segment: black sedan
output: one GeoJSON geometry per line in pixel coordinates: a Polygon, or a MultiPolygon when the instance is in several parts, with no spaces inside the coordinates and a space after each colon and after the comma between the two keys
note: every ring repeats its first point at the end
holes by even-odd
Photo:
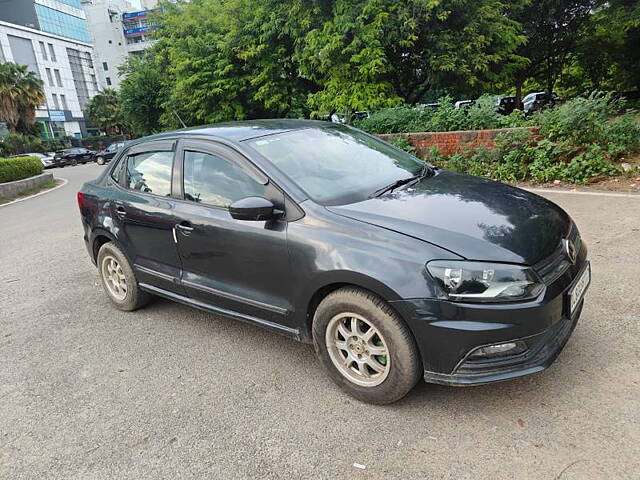
{"type": "Polygon", "coordinates": [[[126,143],[127,142],[114,142],[104,149],[95,153],[94,156],[96,163],[100,165],[103,165],[109,162],[126,143]]]}
{"type": "Polygon", "coordinates": [[[551,364],[567,341],[580,316],[590,276],[587,248],[570,216],[550,201],[514,187],[436,168],[372,136],[344,125],[300,120],[265,120],[189,129],[148,137],[127,145],[97,180],[86,183],[77,195],[87,249],[100,274],[105,291],[117,308],[128,311],[143,307],[153,294],[255,325],[311,343],[334,382],[362,401],[383,404],[401,399],[420,380],[448,385],[471,385],[509,379],[540,371],[551,364]]]}
{"type": "Polygon", "coordinates": [[[75,148],[67,149],[55,152],[54,157],[54,162],[56,166],[63,167],[69,165],[74,166],[78,164],[85,164],[94,161],[94,152],[85,148],[77,147],[75,148]]]}

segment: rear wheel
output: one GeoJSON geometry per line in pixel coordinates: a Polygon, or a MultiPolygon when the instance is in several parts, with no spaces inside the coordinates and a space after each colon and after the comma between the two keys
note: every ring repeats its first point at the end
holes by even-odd
{"type": "Polygon", "coordinates": [[[104,165],[105,162],[103,157],[97,157],[96,162],[96,163],[100,165],[104,165]]]}
{"type": "Polygon", "coordinates": [[[78,162],[77,159],[72,159],[70,163],[72,167],[73,166],[77,166],[78,162]]]}
{"type": "Polygon", "coordinates": [[[413,388],[421,376],[422,368],[417,347],[414,339],[408,328],[397,314],[388,304],[374,294],[358,288],[342,288],[328,295],[319,305],[314,316],[313,325],[313,339],[316,353],[331,377],[340,387],[359,400],[376,404],[389,404],[401,399],[413,388]]]}
{"type": "Polygon", "coordinates": [[[104,288],[107,294],[116,307],[125,311],[133,311],[147,304],[152,296],[139,288],[137,280],[133,271],[126,257],[123,253],[114,243],[109,242],[102,245],[99,251],[97,261],[100,277],[104,288]]]}

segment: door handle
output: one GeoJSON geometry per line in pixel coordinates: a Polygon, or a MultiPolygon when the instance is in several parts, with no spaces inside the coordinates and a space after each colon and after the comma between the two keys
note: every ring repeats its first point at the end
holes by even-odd
{"type": "Polygon", "coordinates": [[[126,215],[126,211],[123,206],[118,206],[116,209],[116,213],[121,217],[127,216],[126,215]]]}
{"type": "Polygon", "coordinates": [[[183,234],[187,235],[193,231],[194,229],[191,225],[191,223],[189,222],[184,221],[176,225],[176,228],[182,232],[183,234]]]}

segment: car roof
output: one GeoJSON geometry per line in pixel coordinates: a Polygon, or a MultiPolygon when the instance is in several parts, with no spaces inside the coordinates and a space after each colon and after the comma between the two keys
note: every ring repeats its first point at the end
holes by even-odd
{"type": "Polygon", "coordinates": [[[238,142],[258,137],[307,128],[321,128],[333,126],[331,122],[313,120],[293,119],[265,119],[263,120],[257,120],[230,122],[221,123],[188,128],[166,132],[139,139],[135,143],[145,141],[161,139],[169,137],[184,136],[212,136],[238,142]]]}

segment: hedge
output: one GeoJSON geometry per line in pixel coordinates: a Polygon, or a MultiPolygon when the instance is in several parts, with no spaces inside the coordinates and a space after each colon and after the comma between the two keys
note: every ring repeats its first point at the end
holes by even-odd
{"type": "Polygon", "coordinates": [[[40,159],[36,157],[15,157],[13,158],[0,158],[0,183],[4,183],[19,180],[41,174],[43,169],[40,159]]]}

